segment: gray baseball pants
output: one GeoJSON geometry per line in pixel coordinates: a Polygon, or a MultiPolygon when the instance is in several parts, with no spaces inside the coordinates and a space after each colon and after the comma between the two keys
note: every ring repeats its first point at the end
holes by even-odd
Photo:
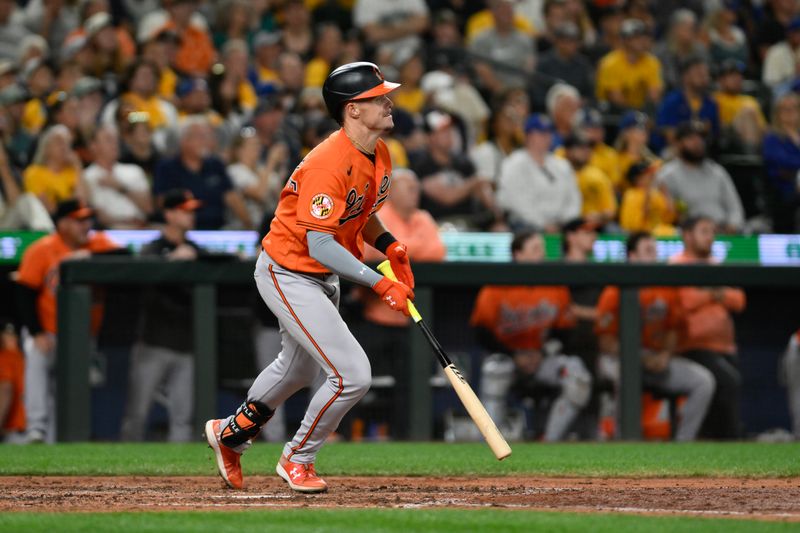
{"type": "Polygon", "coordinates": [[[338,276],[333,274],[321,275],[308,275],[284,269],[262,251],[258,258],[254,275],[257,287],[262,298],[279,321],[283,347],[276,360],[260,373],[248,392],[247,401],[259,401],[274,409],[303,387],[312,387],[313,394],[301,425],[291,441],[284,445],[284,454],[289,460],[303,464],[313,463],[319,450],[347,412],[365,395],[371,385],[371,369],[368,357],[351,333],[338,312],[340,293],[338,276]]]}

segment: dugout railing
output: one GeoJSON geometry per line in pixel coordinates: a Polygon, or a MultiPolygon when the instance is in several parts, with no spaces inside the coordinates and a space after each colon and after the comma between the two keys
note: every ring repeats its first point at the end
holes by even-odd
{"type": "MultiPolygon", "coordinates": [[[[106,285],[192,285],[195,353],[195,419],[199,435],[203,421],[216,416],[217,394],[217,326],[216,315],[217,289],[221,286],[253,284],[253,261],[170,262],[150,259],[108,257],[64,262],[61,267],[58,295],[57,391],[57,435],[59,441],[88,441],[91,433],[89,368],[91,287],[106,285]]],[[[621,437],[626,440],[641,439],[641,402],[640,321],[637,288],[644,286],[729,286],[800,289],[800,266],[686,265],[574,264],[555,262],[536,264],[459,263],[414,264],[416,305],[434,331],[433,294],[437,287],[480,287],[486,285],[549,285],[594,286],[616,285],[620,286],[621,404],[620,423],[621,437]]],[[[430,440],[433,433],[433,400],[430,382],[432,354],[428,345],[417,328],[409,328],[411,350],[408,416],[409,436],[412,440],[430,440]]]]}

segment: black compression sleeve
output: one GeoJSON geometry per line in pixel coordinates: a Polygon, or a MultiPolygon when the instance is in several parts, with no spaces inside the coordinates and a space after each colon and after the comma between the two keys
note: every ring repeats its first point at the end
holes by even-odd
{"type": "Polygon", "coordinates": [[[387,231],[378,236],[375,242],[375,248],[380,252],[385,254],[387,249],[392,243],[396,242],[396,240],[391,233],[387,231]]]}

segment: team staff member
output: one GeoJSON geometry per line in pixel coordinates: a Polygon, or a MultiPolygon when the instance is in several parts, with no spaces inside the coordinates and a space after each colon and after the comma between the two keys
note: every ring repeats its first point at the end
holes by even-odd
{"type": "MultiPolygon", "coordinates": [[[[562,355],[543,356],[543,343],[553,328],[569,328],[575,325],[569,288],[561,286],[487,286],[479,291],[470,321],[482,345],[495,353],[484,361],[481,389],[487,407],[501,424],[505,414],[506,395],[513,382],[524,393],[538,385],[561,387],[561,393],[551,406],[544,434],[544,441],[561,440],[580,411],[589,403],[591,388],[591,375],[579,357],[562,355]],[[508,364],[509,356],[513,361],[513,365],[508,364]]],[[[510,247],[514,263],[537,263],[543,261],[545,256],[544,241],[541,235],[533,232],[524,232],[515,236],[510,247]]]]}
{"type": "Polygon", "coordinates": [[[373,289],[389,307],[408,315],[406,300],[413,297],[413,278],[405,247],[387,232],[376,214],[389,195],[391,166],[388,150],[380,136],[393,128],[392,103],[387,94],[400,85],[385,81],[377,66],[367,61],[345,64],[332,72],[323,85],[323,95],[330,114],[343,126],[311,151],[294,171],[283,190],[269,233],[264,237],[254,276],[260,294],[281,325],[283,351],[255,380],[244,403],[233,416],[206,422],[206,438],[215,454],[220,475],[232,489],[243,487],[240,457],[277,407],[302,387],[312,386],[313,395],[299,430],[285,446],[275,472],[298,492],[323,492],[328,486],[315,472],[314,463],[318,451],[346,413],[368,391],[371,380],[370,362],[337,311],[340,294],[339,276],[373,289]],[[400,281],[392,281],[362,264],[364,242],[385,253],[400,281]]]}
{"type": "MultiPolygon", "coordinates": [[[[715,386],[714,376],[708,370],[696,363],[675,355],[678,328],[681,318],[676,288],[667,287],[642,287],[639,292],[639,298],[642,321],[641,345],[642,349],[643,385],[671,393],[686,395],[686,399],[675,434],[675,440],[688,441],[696,438],[711,401],[715,386]]],[[[600,350],[603,355],[619,358],[619,287],[609,286],[602,291],[597,307],[597,322],[595,330],[599,337],[600,350]]],[[[628,261],[632,263],[655,263],[657,259],[656,240],[645,231],[631,234],[626,243],[628,261]]],[[[619,383],[619,374],[609,376],[615,383],[619,383]]]]}
{"type": "MultiPolygon", "coordinates": [[[[59,267],[63,260],[86,258],[93,254],[114,251],[119,247],[101,232],[88,235],[92,225],[93,210],[77,199],[68,199],[58,204],[53,218],[57,231],[34,242],[24,253],[19,268],[17,281],[20,287],[20,310],[26,330],[22,341],[26,358],[25,393],[28,439],[32,442],[52,441],[54,424],[51,406],[53,391],[49,374],[54,365],[56,350],[56,294],[59,282],[59,267]]],[[[102,317],[102,305],[94,301],[91,320],[91,331],[97,334],[102,317]]]]}

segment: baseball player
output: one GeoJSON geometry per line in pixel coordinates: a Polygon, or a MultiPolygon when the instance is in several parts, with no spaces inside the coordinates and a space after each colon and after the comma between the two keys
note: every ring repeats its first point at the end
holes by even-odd
{"type": "MultiPolygon", "coordinates": [[[[496,420],[504,419],[506,396],[514,380],[521,389],[543,385],[561,388],[560,394],[551,406],[544,432],[544,441],[561,440],[578,414],[589,402],[592,382],[591,375],[580,358],[575,356],[543,354],[543,344],[552,328],[571,328],[575,321],[571,310],[572,304],[569,288],[561,286],[487,286],[479,292],[473,311],[471,321],[482,344],[494,353],[485,360],[482,368],[481,395],[488,410],[496,420]]],[[[545,259],[544,241],[541,235],[533,232],[524,232],[515,236],[511,245],[513,261],[519,263],[536,263],[545,259]]]]}
{"type": "MultiPolygon", "coordinates": [[[[666,392],[687,395],[675,433],[675,440],[688,441],[696,438],[707,412],[715,390],[715,379],[711,372],[702,366],[685,358],[674,355],[681,315],[677,289],[668,287],[644,287],[638,292],[642,319],[641,345],[642,349],[643,384],[666,392]]],[[[618,362],[619,350],[618,332],[619,326],[619,288],[610,285],[603,290],[597,308],[598,317],[595,330],[598,335],[601,352],[601,361],[598,365],[604,374],[615,383],[619,382],[618,362]]],[[[631,235],[627,242],[627,257],[631,263],[653,263],[657,261],[656,241],[649,233],[639,232],[631,235]]]]}
{"type": "Polygon", "coordinates": [[[254,275],[260,295],[281,324],[282,349],[276,360],[258,375],[237,413],[223,419],[209,420],[205,427],[206,438],[215,455],[220,476],[232,489],[243,487],[240,457],[276,408],[299,389],[310,386],[313,394],[301,425],[291,441],[286,443],[275,471],[296,491],[310,493],[326,491],[328,485],[315,473],[314,460],[329,434],[335,430],[344,415],[370,389],[371,371],[369,360],[338,313],[340,276],[373,289],[390,308],[408,315],[406,301],[413,298],[413,277],[405,247],[386,231],[376,214],[388,197],[391,178],[391,164],[388,149],[380,136],[393,128],[392,103],[387,95],[400,84],[387,82],[375,64],[356,61],[333,70],[322,87],[327,109],[342,127],[313,149],[296,168],[282,191],[274,219],[263,240],[254,275]],[[365,242],[387,255],[399,281],[393,281],[373,271],[361,262],[365,242]]]}
{"type": "MultiPolygon", "coordinates": [[[[54,393],[49,371],[54,367],[56,350],[56,294],[59,282],[59,267],[63,260],[85,258],[97,253],[106,253],[120,248],[102,232],[89,234],[92,224],[93,210],[77,199],[68,199],[59,203],[53,216],[56,232],[34,242],[24,253],[19,267],[17,280],[20,294],[20,311],[25,328],[23,338],[25,357],[25,405],[27,413],[28,441],[33,442],[53,441],[55,423],[52,406],[54,393]]],[[[94,301],[91,320],[92,334],[98,333],[102,317],[102,305],[94,301]]]]}

